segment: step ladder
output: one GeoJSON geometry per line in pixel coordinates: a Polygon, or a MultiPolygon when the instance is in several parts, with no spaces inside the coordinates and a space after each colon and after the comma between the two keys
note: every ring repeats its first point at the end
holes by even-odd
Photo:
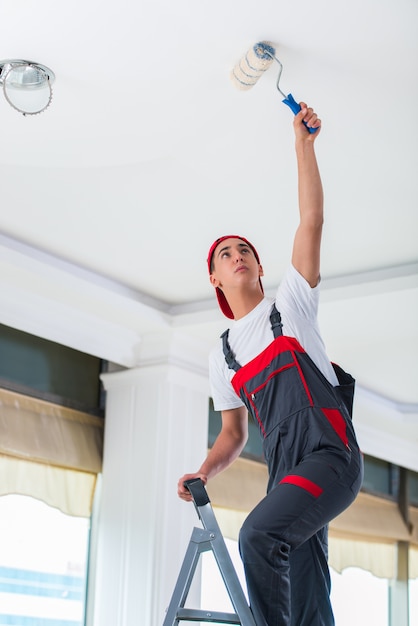
{"type": "Polygon", "coordinates": [[[203,482],[199,479],[193,479],[184,483],[191,493],[198,516],[204,528],[194,528],[191,537],[175,588],[162,626],[177,626],[181,621],[200,622],[206,622],[222,624],[239,624],[243,626],[256,626],[255,622],[240,583],[219,527],[203,482]],[[186,600],[201,553],[205,552],[212,550],[234,609],[236,613],[229,613],[185,608],[186,600]]]}

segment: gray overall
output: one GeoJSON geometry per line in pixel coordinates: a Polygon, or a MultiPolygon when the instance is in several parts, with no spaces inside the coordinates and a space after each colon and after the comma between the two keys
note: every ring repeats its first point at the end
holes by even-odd
{"type": "Polygon", "coordinates": [[[267,495],[247,517],[240,532],[240,551],[244,566],[251,608],[258,626],[334,626],[334,619],[330,602],[330,579],[327,561],[328,529],[327,524],[353,502],[361,486],[363,475],[363,464],[351,420],[354,379],[340,368],[334,365],[340,385],[335,388],[322,374],[295,338],[283,336],[280,314],[274,304],[270,318],[274,339],[270,345],[244,367],[237,362],[228,342],[228,331],[222,334],[223,348],[228,367],[236,371],[231,381],[235,391],[242,400],[258,426],[263,440],[263,450],[269,473],[267,495]]]}

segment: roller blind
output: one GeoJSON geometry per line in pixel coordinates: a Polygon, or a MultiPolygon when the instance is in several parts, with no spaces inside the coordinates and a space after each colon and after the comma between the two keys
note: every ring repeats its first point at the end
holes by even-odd
{"type": "Polygon", "coordinates": [[[67,514],[86,516],[90,515],[96,477],[101,470],[103,446],[103,420],[97,417],[41,400],[22,395],[8,390],[0,389],[0,495],[15,493],[32,496],[60,509],[67,514]]]}

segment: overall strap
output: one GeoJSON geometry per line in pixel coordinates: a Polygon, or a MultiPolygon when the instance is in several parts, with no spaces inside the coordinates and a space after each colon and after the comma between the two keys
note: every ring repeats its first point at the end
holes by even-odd
{"type": "MultiPolygon", "coordinates": [[[[221,336],[224,356],[228,367],[236,372],[242,367],[236,359],[234,354],[230,346],[228,339],[229,333],[229,329],[225,330],[221,336]]],[[[270,316],[270,320],[271,326],[273,332],[274,338],[276,338],[283,335],[281,317],[280,313],[277,309],[274,303],[272,309],[270,316]]]]}
{"type": "Polygon", "coordinates": [[[276,338],[283,335],[282,328],[281,315],[279,311],[277,309],[275,304],[274,302],[272,309],[272,311],[270,316],[270,320],[271,326],[274,336],[274,338],[276,338]]]}
{"type": "Polygon", "coordinates": [[[233,353],[228,340],[229,332],[228,328],[221,336],[223,348],[223,352],[225,357],[226,362],[229,368],[234,370],[236,373],[241,367],[241,366],[236,359],[234,353],[233,353]]]}

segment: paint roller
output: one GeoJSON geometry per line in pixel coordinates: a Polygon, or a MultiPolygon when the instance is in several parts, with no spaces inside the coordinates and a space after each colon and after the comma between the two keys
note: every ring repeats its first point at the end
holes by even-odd
{"type": "MultiPolygon", "coordinates": [[[[292,94],[286,95],[281,89],[279,84],[283,68],[282,64],[276,56],[276,50],[272,43],[264,41],[255,44],[235,66],[231,73],[231,78],[234,85],[241,90],[247,90],[253,87],[259,79],[269,68],[275,60],[279,66],[279,72],[276,86],[279,92],[283,97],[282,102],[286,104],[293,112],[296,115],[301,109],[300,105],[296,102],[292,94]]],[[[317,128],[311,128],[305,125],[310,133],[316,132],[317,128]]]]}

